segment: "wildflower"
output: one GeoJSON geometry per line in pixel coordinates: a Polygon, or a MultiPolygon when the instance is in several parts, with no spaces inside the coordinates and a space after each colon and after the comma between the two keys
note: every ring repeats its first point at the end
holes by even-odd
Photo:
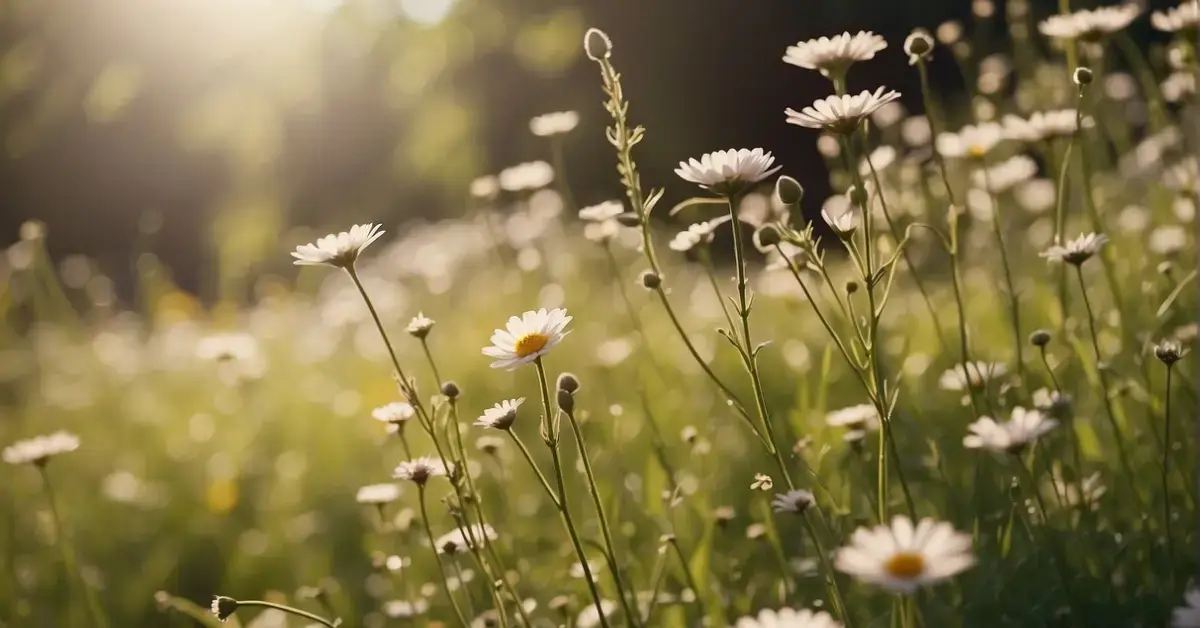
{"type": "Polygon", "coordinates": [[[423,339],[429,334],[435,323],[435,321],[424,316],[423,312],[419,312],[416,316],[412,318],[406,329],[407,333],[419,339],[423,339]]]}
{"type": "Polygon", "coordinates": [[[950,391],[979,390],[985,387],[991,381],[1007,374],[1007,368],[1004,364],[998,363],[976,361],[958,365],[944,372],[939,379],[939,385],[942,389],[950,391]]]}
{"type": "Polygon", "coordinates": [[[586,55],[592,60],[598,62],[608,59],[611,55],[612,46],[612,42],[608,35],[602,30],[595,28],[589,28],[585,34],[584,39],[584,47],[586,55]]]}
{"type": "Polygon", "coordinates": [[[369,223],[352,226],[349,231],[325,236],[312,243],[298,246],[292,254],[295,265],[327,265],[346,269],[350,269],[361,254],[367,247],[385,233],[381,229],[381,225],[369,223]]]}
{"type": "Polygon", "coordinates": [[[933,39],[926,30],[918,28],[907,36],[904,43],[904,51],[909,56],[909,65],[916,65],[919,61],[927,59],[932,52],[934,45],[933,39]]]}
{"type": "Polygon", "coordinates": [[[761,523],[754,523],[747,526],[745,533],[748,540],[756,540],[764,537],[767,533],[767,527],[761,523]]]}
{"type": "Polygon", "coordinates": [[[785,110],[788,123],[808,128],[820,129],[833,133],[849,135],[854,132],[862,121],[883,106],[899,98],[901,94],[892,90],[885,93],[885,87],[880,87],[874,92],[864,91],[857,95],[836,95],[815,101],[812,105],[799,111],[789,108],[785,110]]]}
{"type": "Polygon", "coordinates": [[[851,208],[846,209],[839,214],[831,215],[829,208],[823,208],[821,212],[822,217],[838,236],[844,239],[850,238],[854,233],[857,227],[857,218],[855,210],[851,208]]]}
{"type": "Polygon", "coordinates": [[[435,540],[434,546],[439,554],[452,555],[464,550],[475,549],[473,543],[485,539],[490,541],[499,538],[493,527],[487,524],[473,524],[469,529],[459,528],[444,535],[435,540]]]}
{"type": "Polygon", "coordinates": [[[500,187],[498,178],[493,175],[487,175],[473,180],[469,186],[469,192],[472,197],[488,200],[492,199],[499,193],[500,187]]]}
{"type": "Polygon", "coordinates": [[[606,220],[601,222],[588,222],[584,224],[583,234],[586,239],[593,242],[601,243],[605,243],[613,239],[619,234],[620,228],[620,224],[615,220],[606,220]]]}
{"type": "Polygon", "coordinates": [[[1072,13],[1051,16],[1039,23],[1038,28],[1043,35],[1056,39],[1073,39],[1096,40],[1104,36],[1124,29],[1139,15],[1140,7],[1133,2],[1119,5],[1080,10],[1072,13]]]}
{"type": "Polygon", "coordinates": [[[777,179],[775,189],[775,194],[778,201],[784,205],[794,205],[798,203],[802,200],[804,193],[804,189],[797,180],[792,177],[786,175],[782,175],[777,179]]]}
{"type": "Polygon", "coordinates": [[[530,120],[530,129],[534,136],[549,137],[570,133],[579,123],[579,114],[574,111],[562,111],[540,115],[530,120]]]}
{"type": "Polygon", "coordinates": [[[415,409],[409,403],[403,402],[393,402],[377,408],[372,411],[372,417],[376,420],[390,425],[401,426],[411,419],[415,416],[415,409]]]}
{"type": "Polygon", "coordinates": [[[661,287],[662,281],[660,275],[649,269],[642,272],[639,276],[639,283],[648,290],[655,290],[661,287]]]}
{"type": "Polygon", "coordinates": [[[858,404],[827,413],[825,419],[826,424],[832,427],[844,427],[854,429],[864,428],[879,429],[879,416],[874,404],[858,404]]]}
{"type": "Polygon", "coordinates": [[[760,182],[777,172],[781,167],[773,167],[774,159],[771,153],[760,148],[718,151],[705,154],[698,160],[694,158],[680,163],[675,172],[681,178],[718,194],[727,195],[736,194],[749,185],[760,182]]]}
{"type": "Polygon", "coordinates": [[[1033,393],[1032,399],[1034,407],[1040,412],[1048,416],[1060,419],[1066,418],[1069,414],[1073,401],[1072,397],[1068,394],[1056,390],[1052,391],[1045,388],[1040,388],[1033,393]]]}
{"type": "Polygon", "coordinates": [[[1154,346],[1154,355],[1163,363],[1169,367],[1179,361],[1187,352],[1180,342],[1174,339],[1167,339],[1154,346]]]}
{"type": "Polygon", "coordinates": [[[1188,0],[1175,7],[1169,9],[1164,12],[1157,11],[1151,12],[1150,21],[1154,28],[1166,32],[1176,32],[1187,29],[1195,29],[1200,22],[1200,3],[1196,0],[1188,0]]]}
{"type": "Polygon", "coordinates": [[[985,449],[1000,453],[1018,453],[1032,443],[1058,426],[1060,421],[1046,417],[1037,410],[1027,410],[1019,406],[1012,409],[1009,422],[999,423],[990,417],[982,417],[968,426],[969,433],[963,441],[965,447],[975,449],[985,449]]]}
{"type": "Polygon", "coordinates": [[[1075,266],[1079,266],[1098,253],[1102,246],[1108,242],[1108,237],[1102,234],[1089,233],[1081,235],[1074,240],[1068,241],[1065,246],[1055,244],[1039,255],[1052,262],[1066,262],[1075,266]]]}
{"type": "Polygon", "coordinates": [[[517,417],[517,408],[526,400],[522,398],[504,400],[485,410],[483,414],[476,421],[474,425],[481,427],[503,430],[507,430],[511,428],[517,417]]]}
{"type": "Polygon", "coordinates": [[[879,147],[874,150],[866,157],[862,159],[859,165],[859,172],[862,177],[870,177],[873,169],[876,173],[884,171],[895,162],[897,155],[896,149],[891,146],[884,145],[879,147]]]}
{"type": "Polygon", "coordinates": [[[1172,628],[1200,628],[1200,589],[1196,588],[1192,588],[1185,593],[1185,605],[1174,609],[1172,613],[1172,628]]]}
{"type": "Polygon", "coordinates": [[[491,339],[492,345],[482,349],[483,355],[495,358],[490,367],[511,370],[538,359],[559,343],[569,332],[563,331],[573,318],[567,315],[565,309],[557,308],[548,311],[544,308],[536,311],[527,311],[520,317],[512,316],[508,321],[505,330],[496,329],[491,339]]]}
{"type": "Polygon", "coordinates": [[[772,504],[774,512],[779,513],[785,513],[802,514],[815,503],[815,498],[812,492],[800,489],[795,489],[782,494],[775,494],[772,504]]]}
{"type": "Polygon", "coordinates": [[[778,610],[765,609],[759,612],[757,616],[746,616],[738,619],[734,628],[842,628],[842,624],[834,620],[827,612],[815,612],[808,609],[794,610],[790,608],[782,608],[778,610]]]}
{"type": "Polygon", "coordinates": [[[716,524],[721,527],[725,527],[736,515],[736,513],[732,507],[726,506],[720,506],[713,510],[712,516],[716,524]]]}
{"type": "Polygon", "coordinates": [[[376,505],[381,505],[393,502],[398,499],[401,493],[401,486],[394,484],[376,484],[364,486],[359,488],[356,495],[356,501],[361,504],[376,505]]]}
{"type": "Polygon", "coordinates": [[[963,127],[956,133],[947,132],[939,134],[936,140],[936,149],[943,155],[950,158],[967,157],[974,159],[982,159],[1005,138],[1003,129],[999,124],[992,122],[986,122],[978,125],[967,125],[963,127]]]}
{"type": "Polygon", "coordinates": [[[546,187],[553,182],[555,174],[553,168],[546,161],[534,161],[516,165],[502,170],[499,175],[499,183],[501,188],[510,192],[533,191],[546,187]]]}
{"type": "Polygon", "coordinates": [[[612,200],[601,202],[601,203],[583,208],[579,210],[578,215],[579,219],[588,222],[604,222],[614,219],[624,212],[624,206],[620,201],[612,200]]]}
{"type": "Polygon", "coordinates": [[[390,600],[383,605],[383,610],[384,614],[391,618],[411,618],[426,613],[429,608],[429,604],[427,600],[420,598],[412,601],[404,600],[390,600]]]}
{"type": "Polygon", "coordinates": [[[1161,83],[1160,88],[1165,99],[1169,102],[1176,103],[1191,99],[1196,93],[1196,75],[1190,71],[1178,71],[1172,73],[1161,83]]]}
{"type": "Polygon", "coordinates": [[[399,464],[393,472],[393,478],[401,480],[409,480],[422,487],[431,477],[446,476],[451,472],[441,460],[430,457],[419,457],[399,464]]]}
{"type": "Polygon", "coordinates": [[[1047,346],[1051,340],[1051,334],[1048,330],[1042,329],[1038,329],[1031,333],[1029,340],[1034,346],[1043,347],[1047,346]]]}
{"type": "Polygon", "coordinates": [[[730,217],[726,215],[715,219],[690,225],[686,230],[680,232],[672,239],[668,245],[670,249],[681,252],[686,252],[697,246],[710,244],[713,240],[717,227],[729,221],[730,217]]]}
{"type": "Polygon", "coordinates": [[[1155,229],[1150,233],[1148,247],[1153,252],[1160,255],[1173,255],[1179,253],[1188,245],[1189,235],[1188,230],[1178,225],[1167,225],[1155,229]]]}
{"type": "Polygon", "coordinates": [[[1005,192],[1017,185],[1034,177],[1038,171],[1037,165],[1030,157],[1023,155],[1016,155],[1006,160],[986,168],[986,171],[975,171],[972,175],[975,186],[997,194],[1005,192]]]}
{"type": "Polygon", "coordinates": [[[753,490],[770,491],[773,487],[773,481],[771,477],[765,474],[760,473],[756,473],[754,480],[750,487],[753,490]]]}
{"type": "Polygon", "coordinates": [[[234,362],[251,361],[257,358],[260,354],[258,341],[253,335],[242,332],[222,333],[209,335],[201,339],[196,346],[196,354],[199,359],[223,362],[234,362]]]}
{"type": "Polygon", "coordinates": [[[75,434],[63,431],[58,431],[47,435],[42,435],[29,439],[16,442],[4,449],[2,455],[4,462],[14,465],[31,464],[44,467],[53,456],[78,450],[80,442],[75,434]]]}
{"type": "Polygon", "coordinates": [[[600,617],[602,612],[605,617],[611,616],[616,610],[616,604],[609,600],[601,599],[599,605],[599,610],[596,605],[592,604],[583,609],[577,617],[574,625],[578,628],[594,628],[601,625],[600,617]]]}
{"type": "Polygon", "coordinates": [[[773,251],[775,246],[781,244],[782,240],[782,236],[777,226],[772,224],[768,224],[761,227],[755,231],[752,237],[755,247],[761,252],[767,253],[773,251]]]}
{"type": "Polygon", "coordinates": [[[800,42],[787,48],[783,59],[786,63],[807,69],[817,70],[824,76],[836,79],[843,77],[849,68],[856,62],[873,59],[876,53],[885,49],[887,44],[883,37],[869,31],[860,31],[852,36],[848,31],[833,37],[824,37],[800,42]]]}
{"type": "Polygon", "coordinates": [[[836,552],[835,564],[838,569],[861,580],[898,593],[911,594],[920,586],[946,579],[971,567],[975,561],[971,554],[971,537],[955,531],[950,524],[928,518],[922,519],[915,527],[907,516],[895,516],[890,525],[856,529],[849,544],[836,552]]]}
{"type": "Polygon", "coordinates": [[[232,598],[221,596],[215,596],[210,606],[211,613],[221,622],[226,622],[236,611],[239,605],[238,601],[232,598]]]}
{"type": "Polygon", "coordinates": [[[1056,468],[1050,480],[1050,487],[1055,494],[1062,496],[1065,503],[1070,506],[1081,506],[1093,509],[1098,508],[1100,498],[1107,492],[1107,488],[1103,483],[1099,472],[1095,472],[1083,478],[1077,483],[1070,483],[1060,476],[1059,472],[1056,468]]]}

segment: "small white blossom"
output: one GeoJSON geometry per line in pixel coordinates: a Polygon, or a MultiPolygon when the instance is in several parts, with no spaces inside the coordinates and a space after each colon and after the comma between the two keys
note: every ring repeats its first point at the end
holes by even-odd
{"type": "Polygon", "coordinates": [[[847,32],[832,37],[822,37],[801,42],[787,48],[783,59],[786,63],[807,69],[817,70],[827,77],[838,78],[845,74],[849,67],[856,62],[873,59],[876,54],[887,47],[887,43],[881,36],[869,31],[860,31],[854,34],[847,32]]]}
{"type": "Polygon", "coordinates": [[[392,425],[404,424],[415,416],[415,410],[412,405],[406,402],[393,402],[377,408],[372,411],[372,416],[375,420],[392,425]]]}
{"type": "Polygon", "coordinates": [[[1124,29],[1139,15],[1140,9],[1136,3],[1131,2],[1119,5],[1080,10],[1069,14],[1051,16],[1038,24],[1039,32],[1048,37],[1058,39],[1078,39],[1093,40],[1124,29]]]}
{"type": "Polygon", "coordinates": [[[750,487],[753,490],[769,491],[773,486],[773,479],[768,475],[760,473],[756,473],[753,482],[750,487]]]}
{"type": "Polygon", "coordinates": [[[574,111],[563,111],[544,114],[533,118],[530,122],[530,130],[535,136],[548,137],[565,134],[573,130],[579,124],[579,114],[574,111]]]}
{"type": "Polygon", "coordinates": [[[854,429],[860,428],[879,429],[879,416],[874,404],[859,404],[832,411],[827,413],[825,417],[826,424],[832,427],[842,427],[854,429]]]}
{"type": "Polygon", "coordinates": [[[1150,17],[1151,24],[1158,30],[1166,32],[1176,32],[1188,29],[1196,29],[1200,21],[1200,3],[1196,0],[1187,0],[1179,5],[1164,11],[1154,11],[1150,17]]]}
{"type": "Polygon", "coordinates": [[[1172,628],[1200,628],[1200,589],[1196,588],[1191,588],[1185,594],[1185,602],[1184,606],[1178,607],[1173,610],[1171,624],[1172,628]]]}
{"type": "Polygon", "coordinates": [[[956,133],[946,132],[939,134],[936,140],[936,150],[946,157],[954,158],[967,157],[975,159],[982,159],[996,146],[1006,138],[1002,126],[992,122],[986,122],[978,125],[967,125],[963,127],[956,133]]]}
{"type": "Polygon", "coordinates": [[[978,390],[986,387],[988,383],[1003,376],[1007,373],[1007,367],[1003,364],[999,363],[975,361],[964,365],[960,364],[944,372],[939,379],[939,385],[943,390],[953,391],[978,390]]]}
{"type": "Polygon", "coordinates": [[[353,225],[349,231],[325,236],[313,243],[301,245],[292,253],[295,265],[327,265],[342,268],[350,268],[367,247],[385,233],[378,224],[353,225]]]}
{"type": "Polygon", "coordinates": [[[601,625],[600,616],[601,610],[605,617],[609,617],[615,613],[617,607],[616,603],[602,598],[600,601],[600,609],[598,609],[594,603],[587,606],[579,613],[574,624],[576,628],[595,628],[601,625]]]}
{"type": "Polygon", "coordinates": [[[499,538],[494,529],[489,524],[473,524],[469,529],[459,528],[441,536],[435,540],[434,545],[439,554],[452,555],[462,551],[474,549],[474,543],[486,540],[491,541],[499,538]]]}
{"type": "Polygon", "coordinates": [[[586,222],[603,222],[611,220],[624,212],[624,205],[620,201],[612,200],[608,200],[595,205],[590,206],[580,209],[578,213],[579,219],[586,222]]]}
{"type": "Polygon", "coordinates": [[[501,189],[512,192],[535,191],[546,187],[553,182],[555,174],[553,168],[546,161],[534,161],[516,165],[502,170],[498,176],[501,189]]]}
{"type": "Polygon", "coordinates": [[[848,238],[854,233],[857,228],[857,212],[852,208],[848,208],[837,214],[831,214],[828,208],[823,208],[821,214],[823,219],[837,235],[844,238],[848,238]]]}
{"type": "Polygon", "coordinates": [[[434,326],[435,321],[425,316],[421,311],[416,316],[411,319],[406,329],[407,333],[418,338],[425,338],[434,326]]]}
{"type": "Polygon", "coordinates": [[[398,499],[402,491],[400,485],[388,483],[389,484],[377,484],[364,486],[359,488],[356,494],[356,501],[361,504],[380,505],[390,503],[398,499]]]}
{"type": "Polygon", "coordinates": [[[805,107],[800,112],[790,108],[785,110],[786,121],[790,124],[808,128],[821,129],[832,133],[847,134],[853,133],[864,119],[885,105],[899,98],[901,93],[893,91],[885,91],[885,87],[880,87],[874,92],[864,91],[857,95],[834,95],[815,101],[811,106],[805,107]]]}
{"type": "Polygon", "coordinates": [[[559,343],[569,332],[564,329],[572,320],[565,309],[557,308],[552,310],[541,309],[536,311],[526,311],[521,317],[511,316],[504,330],[496,329],[491,339],[492,345],[482,349],[483,355],[495,358],[490,367],[511,370],[538,359],[559,343]]]}
{"type": "Polygon", "coordinates": [[[493,175],[487,175],[473,180],[469,186],[469,192],[471,196],[481,199],[492,199],[499,193],[500,189],[499,181],[497,177],[493,175]]]}
{"type": "Polygon", "coordinates": [[[726,215],[715,219],[690,225],[687,229],[678,233],[669,243],[669,248],[676,251],[685,252],[701,244],[710,244],[713,240],[716,228],[729,221],[730,217],[726,215]]]}
{"type": "Polygon", "coordinates": [[[392,473],[395,479],[411,481],[419,485],[424,485],[431,477],[447,476],[448,470],[441,460],[430,457],[419,457],[399,464],[392,473]]]}
{"type": "Polygon", "coordinates": [[[771,153],[759,148],[753,149],[734,149],[703,154],[699,160],[694,158],[681,162],[675,172],[678,176],[687,181],[719,194],[729,194],[739,192],[747,186],[760,182],[778,171],[782,167],[774,166],[774,158],[771,153]]]}
{"type": "MultiPolygon", "coordinates": [[[[1031,143],[1052,139],[1070,137],[1075,133],[1077,125],[1077,109],[1058,109],[1052,110],[1035,112],[1026,118],[1011,114],[1006,114],[1002,120],[1003,131],[1007,139],[1031,143]]],[[[1083,128],[1089,128],[1094,125],[1094,120],[1090,117],[1085,117],[1080,121],[1083,128]]]]}
{"type": "Polygon", "coordinates": [[[1053,245],[1039,255],[1052,262],[1065,262],[1077,266],[1082,264],[1099,252],[1103,245],[1108,242],[1108,237],[1102,234],[1089,233],[1081,235],[1075,239],[1068,242],[1064,245],[1053,245]]]}
{"type": "Polygon", "coordinates": [[[1009,190],[1018,184],[1027,181],[1035,176],[1038,171],[1038,166],[1030,157],[1023,155],[1016,155],[1006,160],[988,167],[984,170],[978,170],[972,173],[972,180],[975,186],[999,194],[1009,190]]]}
{"type": "Polygon", "coordinates": [[[815,496],[811,492],[801,489],[798,489],[775,495],[772,504],[774,512],[779,513],[785,513],[802,514],[808,510],[815,502],[815,496]]]}
{"type": "Polygon", "coordinates": [[[968,426],[969,433],[963,441],[965,447],[975,449],[985,449],[1000,453],[1016,453],[1060,425],[1057,420],[1045,417],[1042,413],[1036,410],[1027,410],[1021,407],[1016,407],[1012,410],[1009,422],[999,423],[990,417],[982,417],[968,426]]]}
{"type": "Polygon", "coordinates": [[[859,528],[853,534],[849,545],[838,550],[835,559],[835,567],[864,582],[874,584],[898,593],[911,594],[920,586],[949,578],[971,567],[975,562],[971,549],[971,536],[953,530],[950,524],[927,518],[921,520],[915,527],[907,516],[895,516],[890,525],[880,525],[873,528],[859,528]]]}
{"type": "Polygon", "coordinates": [[[778,610],[765,609],[759,612],[757,616],[746,616],[741,618],[735,623],[734,628],[842,628],[842,624],[836,621],[826,612],[815,612],[808,609],[794,610],[790,608],[782,608],[778,610]]]}
{"type": "Polygon", "coordinates": [[[32,464],[37,465],[44,465],[52,457],[77,450],[80,444],[79,438],[74,434],[64,431],[58,431],[48,435],[44,435],[16,442],[3,449],[2,456],[4,462],[14,465],[32,464]]]}
{"type": "Polygon", "coordinates": [[[480,427],[504,430],[510,429],[517,418],[517,410],[526,398],[520,398],[504,400],[485,410],[483,414],[473,424],[480,427]]]}

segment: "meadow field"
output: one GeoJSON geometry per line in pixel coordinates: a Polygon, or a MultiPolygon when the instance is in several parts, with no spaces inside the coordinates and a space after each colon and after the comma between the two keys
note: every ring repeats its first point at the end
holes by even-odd
{"type": "Polygon", "coordinates": [[[1195,45],[1200,6],[1194,1],[1149,12],[1132,3],[1063,14],[1009,29],[1012,54],[977,54],[963,25],[951,23],[892,42],[870,32],[835,33],[778,52],[798,72],[821,72],[829,89],[780,113],[779,142],[817,143],[836,194],[811,198],[765,146],[715,146],[709,155],[682,155],[673,179],[644,180],[637,163],[657,129],[639,127],[639,101],[654,97],[624,89],[622,43],[593,28],[580,43],[595,74],[595,108],[586,112],[528,112],[546,158],[476,179],[459,209],[436,221],[318,225],[281,234],[275,271],[258,276],[246,300],[206,303],[176,287],[168,270],[131,251],[139,280],[130,299],[94,260],[47,254],[55,233],[31,221],[0,259],[0,445],[4,447],[0,627],[299,626],[735,626],[739,628],[1200,627],[1196,571],[1197,327],[1195,45]],[[611,147],[615,198],[582,198],[565,184],[564,136],[611,147]],[[904,108],[887,85],[848,93],[846,76],[886,55],[903,55],[922,80],[921,111],[904,108]],[[939,93],[925,77],[942,64],[962,74],[966,97],[939,93]],[[1158,39],[1137,41],[1124,31],[1145,20],[1158,39]]]}

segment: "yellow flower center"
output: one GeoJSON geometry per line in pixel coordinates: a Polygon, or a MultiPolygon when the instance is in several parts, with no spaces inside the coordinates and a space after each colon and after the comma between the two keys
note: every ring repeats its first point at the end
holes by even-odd
{"type": "Polygon", "coordinates": [[[900,552],[888,559],[884,565],[884,571],[893,577],[904,580],[912,580],[923,574],[926,568],[925,560],[923,556],[919,554],[906,552],[900,552]]]}
{"type": "Polygon", "coordinates": [[[515,344],[515,352],[518,357],[523,358],[534,354],[543,349],[547,344],[549,340],[549,336],[542,333],[533,333],[520,337],[515,344]]]}
{"type": "Polygon", "coordinates": [[[982,146],[978,145],[971,145],[968,149],[968,153],[971,157],[979,159],[985,156],[986,152],[982,146]]]}

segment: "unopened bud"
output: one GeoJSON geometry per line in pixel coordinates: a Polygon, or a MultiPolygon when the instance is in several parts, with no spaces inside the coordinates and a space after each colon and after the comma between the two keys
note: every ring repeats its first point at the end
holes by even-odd
{"type": "Polygon", "coordinates": [[[786,205],[794,205],[800,203],[804,194],[804,189],[796,179],[786,175],[782,175],[777,179],[775,189],[776,195],[779,201],[786,205]]]}
{"type": "Polygon", "coordinates": [[[577,377],[573,374],[569,372],[564,372],[559,375],[557,379],[556,386],[557,390],[566,392],[573,395],[580,387],[580,383],[577,377]]]}
{"type": "Polygon", "coordinates": [[[919,61],[927,58],[933,50],[933,40],[929,33],[923,29],[917,29],[908,35],[904,43],[904,51],[909,57],[910,64],[915,64],[919,61]]]}
{"type": "Polygon", "coordinates": [[[618,215],[616,218],[619,224],[628,227],[637,227],[642,224],[642,220],[636,213],[630,212],[625,212],[618,215]]]}
{"type": "Polygon", "coordinates": [[[768,224],[760,228],[757,233],[757,240],[760,245],[764,247],[773,247],[781,242],[781,236],[778,228],[774,225],[768,224]]]}
{"type": "Polygon", "coordinates": [[[1033,331],[1029,338],[1030,342],[1035,346],[1044,347],[1051,341],[1051,335],[1049,331],[1042,329],[1040,329],[1033,331]]]}
{"type": "Polygon", "coordinates": [[[858,282],[854,281],[847,281],[845,285],[845,290],[848,295],[854,294],[858,291],[859,287],[858,282]]]}
{"type": "Polygon", "coordinates": [[[557,390],[557,402],[560,409],[567,414],[572,414],[574,411],[574,398],[572,394],[564,390],[557,390]]]}
{"type": "Polygon", "coordinates": [[[1076,68],[1073,74],[1073,80],[1076,85],[1081,86],[1085,86],[1091,84],[1094,78],[1093,72],[1088,67],[1080,67],[1076,68]]]}
{"type": "Polygon", "coordinates": [[[848,192],[848,196],[853,204],[858,207],[865,207],[868,199],[867,190],[862,186],[852,186],[848,192]]]}
{"type": "Polygon", "coordinates": [[[461,391],[458,385],[453,381],[445,381],[440,388],[443,395],[452,400],[456,399],[460,395],[461,391]]]}
{"type": "Polygon", "coordinates": [[[658,289],[661,285],[661,278],[658,274],[651,270],[645,270],[640,276],[640,283],[646,288],[652,290],[658,289]]]}

